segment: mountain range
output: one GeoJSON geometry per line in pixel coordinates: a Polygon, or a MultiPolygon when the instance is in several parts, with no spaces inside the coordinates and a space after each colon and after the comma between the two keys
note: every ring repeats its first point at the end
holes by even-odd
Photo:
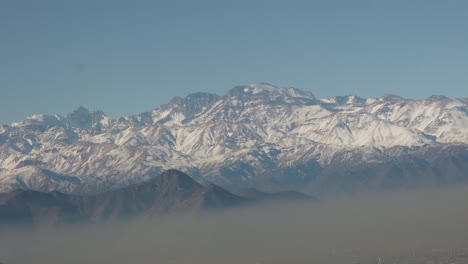
{"type": "Polygon", "coordinates": [[[55,191],[47,193],[28,190],[16,190],[0,195],[0,224],[24,224],[39,227],[54,226],[77,223],[96,223],[129,218],[139,216],[150,217],[167,213],[179,213],[196,212],[217,209],[223,209],[242,206],[264,201],[317,200],[305,194],[294,192],[266,193],[250,188],[236,194],[230,192],[214,184],[204,186],[199,184],[186,174],[180,171],[171,169],[164,172],[150,180],[122,188],[93,195],[75,195],[65,194],[55,191]]]}
{"type": "Polygon", "coordinates": [[[388,190],[464,183],[468,178],[468,98],[454,99],[436,95],[425,99],[406,99],[393,95],[386,95],[380,98],[363,98],[356,96],[340,96],[323,99],[317,98],[310,92],[288,87],[279,87],[266,83],[235,87],[222,96],[206,93],[194,93],[183,98],[175,97],[168,103],[147,112],[127,117],[109,117],[101,111],[90,111],[81,107],[66,115],[33,115],[20,122],[0,126],[0,192],[6,193],[15,190],[28,190],[48,193],[53,191],[78,195],[91,195],[118,189],[151,180],[166,170],[177,169],[188,173],[202,184],[214,183],[230,190],[254,187],[269,191],[300,190],[316,195],[340,192],[354,192],[364,190],[388,190]]]}

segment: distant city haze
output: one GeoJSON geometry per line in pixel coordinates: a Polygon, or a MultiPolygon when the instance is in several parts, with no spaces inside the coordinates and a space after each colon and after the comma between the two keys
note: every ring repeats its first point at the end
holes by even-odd
{"type": "Polygon", "coordinates": [[[64,114],[82,105],[91,110],[103,110],[111,116],[123,116],[147,111],[167,102],[174,96],[183,96],[195,92],[208,92],[222,95],[236,85],[267,82],[280,86],[291,86],[312,92],[319,98],[351,94],[366,97],[378,97],[389,93],[408,98],[424,98],[438,93],[454,98],[467,97],[468,71],[468,2],[459,0],[447,1],[422,0],[408,1],[335,0],[299,1],[144,1],[71,1],[45,0],[41,1],[1,1],[0,7],[0,124],[8,124],[36,113],[64,114]]]}
{"type": "MultiPolygon", "coordinates": [[[[177,264],[228,263],[261,263],[265,264],[288,263],[328,263],[332,264],[347,263],[378,263],[379,256],[386,260],[393,255],[418,255],[424,252],[455,252],[466,247],[468,242],[466,200],[466,188],[373,194],[325,200],[319,203],[289,203],[251,207],[220,212],[182,216],[174,215],[152,220],[142,219],[125,222],[75,226],[50,230],[40,230],[32,233],[13,229],[3,230],[0,237],[0,261],[19,264],[92,263],[172,263],[177,264]],[[353,262],[357,258],[368,255],[370,262],[353,262]]],[[[397,262],[402,263],[432,263],[428,262],[397,262]]],[[[395,262],[381,261],[385,264],[395,262]]]]}

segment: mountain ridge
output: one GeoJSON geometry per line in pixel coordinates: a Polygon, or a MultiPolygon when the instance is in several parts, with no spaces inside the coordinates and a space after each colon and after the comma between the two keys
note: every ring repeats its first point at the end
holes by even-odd
{"type": "Polygon", "coordinates": [[[151,111],[132,116],[113,118],[107,116],[101,111],[90,111],[81,107],[66,116],[35,115],[20,122],[0,127],[0,193],[16,188],[21,178],[22,186],[32,189],[43,190],[47,189],[45,177],[43,181],[36,170],[45,170],[66,177],[75,177],[79,182],[59,181],[50,185],[61,191],[70,193],[86,189],[95,192],[118,188],[146,180],[167,169],[174,168],[190,173],[201,183],[214,182],[222,186],[243,187],[269,185],[273,184],[279,188],[282,182],[286,188],[303,186],[319,176],[324,171],[349,159],[358,164],[381,163],[409,152],[429,162],[426,152],[443,148],[465,149],[468,142],[468,105],[466,100],[435,96],[419,100],[390,95],[379,98],[363,98],[355,96],[344,96],[318,100],[312,93],[289,87],[279,87],[266,83],[235,87],[222,96],[206,93],[196,93],[183,97],[176,97],[167,104],[162,105],[151,111]]]}
{"type": "Polygon", "coordinates": [[[174,212],[181,212],[202,211],[212,209],[222,209],[244,205],[251,202],[224,189],[215,185],[202,186],[185,173],[175,170],[168,170],[150,180],[118,189],[93,195],[84,196],[64,194],[56,191],[48,192],[40,192],[28,190],[15,190],[5,194],[0,194],[0,223],[5,224],[23,223],[41,226],[53,226],[84,222],[99,222],[122,219],[139,216],[150,216],[174,212]]]}
{"type": "Polygon", "coordinates": [[[188,175],[178,170],[170,169],[149,180],[118,189],[92,195],[73,195],[61,193],[57,191],[43,192],[28,190],[16,190],[0,195],[0,225],[23,225],[35,227],[52,227],[82,223],[97,223],[141,217],[145,218],[159,216],[170,213],[194,213],[215,210],[221,210],[256,204],[265,201],[295,201],[316,200],[311,197],[301,193],[295,192],[267,193],[256,190],[254,195],[250,192],[244,195],[238,195],[230,192],[214,184],[204,186],[196,182],[188,175]]]}

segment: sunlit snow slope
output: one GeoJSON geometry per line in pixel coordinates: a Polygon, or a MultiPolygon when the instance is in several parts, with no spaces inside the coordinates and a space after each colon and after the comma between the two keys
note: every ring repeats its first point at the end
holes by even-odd
{"type": "Polygon", "coordinates": [[[176,97],[167,104],[150,111],[135,116],[112,118],[100,111],[91,112],[81,107],[66,116],[34,115],[21,122],[0,127],[0,192],[16,188],[46,191],[57,190],[68,192],[90,192],[115,188],[150,178],[164,170],[171,168],[180,169],[189,173],[202,182],[212,181],[225,186],[259,185],[274,178],[278,183],[287,185],[291,182],[310,182],[326,169],[351,160],[355,163],[383,163],[396,157],[407,155],[429,161],[431,149],[450,148],[442,153],[467,152],[468,136],[468,100],[434,96],[420,100],[411,100],[389,95],[379,98],[362,98],[355,96],[340,96],[319,100],[312,93],[289,87],[278,87],[265,83],[235,87],[223,96],[205,93],[195,93],[184,98],[176,97]]]}

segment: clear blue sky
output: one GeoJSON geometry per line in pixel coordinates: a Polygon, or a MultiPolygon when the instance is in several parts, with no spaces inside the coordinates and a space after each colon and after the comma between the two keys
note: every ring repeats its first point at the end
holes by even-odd
{"type": "Polygon", "coordinates": [[[0,8],[0,124],[20,120],[33,113],[66,113],[81,105],[93,110],[102,109],[111,116],[134,114],[149,110],[177,95],[182,96],[199,91],[223,94],[235,85],[265,82],[285,86],[292,86],[311,91],[319,97],[350,94],[375,97],[390,93],[410,98],[423,98],[437,93],[453,97],[468,97],[468,0],[355,0],[263,1],[247,0],[225,1],[192,1],[48,0],[1,0],[0,8]]]}

